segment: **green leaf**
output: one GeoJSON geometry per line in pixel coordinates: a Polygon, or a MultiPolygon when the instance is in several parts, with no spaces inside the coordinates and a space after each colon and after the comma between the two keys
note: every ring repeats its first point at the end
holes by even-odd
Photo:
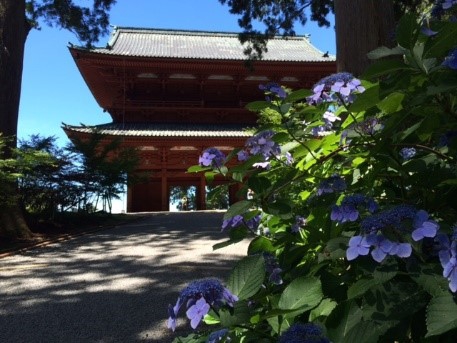
{"type": "Polygon", "coordinates": [[[453,329],[457,328],[457,305],[454,300],[452,294],[448,292],[449,293],[432,298],[427,308],[426,320],[427,326],[427,333],[426,337],[438,335],[446,332],[453,329]]]}
{"type": "Polygon", "coordinates": [[[394,55],[402,55],[404,54],[404,50],[401,46],[397,46],[393,48],[389,48],[384,46],[381,46],[368,53],[367,56],[370,59],[378,59],[394,55]]]}
{"type": "Polygon", "coordinates": [[[242,215],[250,209],[253,205],[254,204],[250,201],[246,200],[242,200],[230,206],[229,208],[224,215],[223,219],[229,219],[237,215],[242,215]]]}
{"type": "Polygon", "coordinates": [[[264,260],[262,255],[256,256],[247,256],[236,264],[229,278],[228,287],[241,301],[255,295],[261,287],[265,276],[265,271],[264,260]]]}
{"type": "Polygon", "coordinates": [[[377,107],[381,110],[388,114],[396,112],[402,109],[403,107],[402,103],[404,99],[405,95],[402,93],[397,92],[393,92],[386,97],[377,104],[377,107]]]}
{"type": "Polygon", "coordinates": [[[310,90],[305,89],[302,89],[291,92],[287,97],[286,97],[284,101],[289,102],[294,102],[305,99],[308,96],[312,94],[310,90]]]}
{"type": "Polygon", "coordinates": [[[331,339],[336,342],[342,342],[344,337],[348,334],[348,332],[362,320],[362,312],[360,308],[353,302],[343,303],[337,306],[331,314],[327,321],[329,325],[328,333],[331,339]]]}
{"type": "Polygon", "coordinates": [[[256,253],[267,252],[274,252],[276,249],[273,245],[270,239],[267,238],[263,236],[259,236],[252,240],[248,248],[248,255],[252,255],[256,253]]]}
{"type": "Polygon", "coordinates": [[[363,279],[359,280],[348,288],[348,299],[352,299],[360,296],[364,294],[374,286],[376,286],[386,282],[392,279],[396,275],[396,271],[377,271],[373,274],[374,278],[372,279],[363,279]]]}
{"type": "Polygon", "coordinates": [[[246,110],[247,109],[250,111],[257,112],[265,109],[271,107],[271,103],[266,101],[255,101],[250,103],[249,102],[246,106],[246,110]]]}
{"type": "Polygon", "coordinates": [[[323,297],[320,280],[312,277],[299,277],[291,282],[285,289],[281,295],[278,305],[279,309],[290,310],[300,309],[304,311],[311,309],[317,306],[321,301],[323,297]]]}
{"type": "Polygon", "coordinates": [[[390,328],[397,324],[399,321],[386,321],[382,322],[366,321],[359,321],[348,333],[344,338],[343,342],[352,343],[356,342],[371,343],[376,343],[379,341],[379,337],[383,334],[390,328]]]}
{"type": "Polygon", "coordinates": [[[397,28],[396,39],[399,45],[406,49],[412,49],[416,41],[418,34],[418,25],[416,20],[416,16],[412,14],[405,14],[400,20],[397,28]]]}
{"type": "Polygon", "coordinates": [[[353,112],[359,112],[364,111],[375,106],[379,100],[379,85],[375,85],[375,86],[369,88],[364,92],[360,94],[357,95],[356,99],[353,104],[350,105],[350,111],[353,112]]]}
{"type": "Polygon", "coordinates": [[[319,317],[324,316],[329,316],[333,310],[334,310],[337,305],[338,304],[334,301],[330,299],[323,299],[319,306],[313,309],[310,313],[309,320],[313,321],[319,317]]]}
{"type": "Polygon", "coordinates": [[[412,69],[401,60],[394,59],[396,60],[381,60],[376,63],[369,66],[366,71],[363,75],[364,78],[370,79],[374,79],[381,76],[385,75],[390,74],[396,71],[401,70],[412,69]]]}
{"type": "Polygon", "coordinates": [[[192,173],[204,171],[206,171],[212,168],[207,167],[203,167],[199,165],[195,165],[190,167],[187,170],[187,172],[192,173]]]}
{"type": "Polygon", "coordinates": [[[247,301],[237,301],[234,306],[233,313],[231,313],[227,310],[222,310],[219,312],[220,322],[222,327],[230,327],[248,322],[249,322],[250,318],[250,312],[247,301]]]}
{"type": "Polygon", "coordinates": [[[276,201],[271,203],[270,203],[265,206],[264,211],[271,214],[275,215],[282,216],[286,215],[287,216],[291,213],[292,209],[289,203],[285,201],[276,201]]]}
{"type": "Polygon", "coordinates": [[[271,183],[269,179],[267,177],[261,176],[251,176],[248,180],[248,187],[254,191],[256,193],[261,193],[266,190],[270,187],[271,187],[271,183]]]}

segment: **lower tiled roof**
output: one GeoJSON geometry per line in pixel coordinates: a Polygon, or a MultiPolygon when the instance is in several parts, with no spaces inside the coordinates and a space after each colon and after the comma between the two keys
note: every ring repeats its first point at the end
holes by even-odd
{"type": "Polygon", "coordinates": [[[101,134],[115,136],[156,137],[192,137],[239,138],[253,136],[245,129],[247,125],[229,124],[224,124],[220,125],[214,124],[196,124],[152,123],[109,123],[93,126],[75,126],[63,124],[63,130],[84,133],[92,133],[95,131],[101,134]]]}

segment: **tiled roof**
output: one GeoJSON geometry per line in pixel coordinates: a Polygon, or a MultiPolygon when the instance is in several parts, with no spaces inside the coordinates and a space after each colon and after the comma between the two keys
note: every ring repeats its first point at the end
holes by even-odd
{"type": "Polygon", "coordinates": [[[214,124],[179,124],[145,123],[109,123],[92,126],[74,126],[63,124],[64,130],[85,133],[93,133],[95,129],[101,134],[114,136],[157,137],[187,137],[238,138],[249,137],[252,135],[245,131],[243,126],[231,124],[218,125],[214,124]]]}
{"type": "MultiPolygon", "coordinates": [[[[238,39],[238,34],[230,33],[195,31],[187,31],[131,28],[116,27],[113,32],[111,38],[106,48],[96,48],[91,50],[92,52],[111,55],[123,56],[169,58],[200,59],[239,60],[246,60],[242,46],[238,39]]],[[[268,61],[320,62],[335,62],[335,56],[323,57],[323,53],[313,46],[308,38],[304,36],[298,36],[285,39],[279,37],[271,39],[267,44],[268,52],[264,54],[263,60],[268,61]]]]}

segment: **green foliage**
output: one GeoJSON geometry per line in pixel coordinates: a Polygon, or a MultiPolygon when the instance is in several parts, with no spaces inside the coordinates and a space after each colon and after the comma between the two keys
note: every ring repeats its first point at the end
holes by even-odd
{"type": "MultiPolygon", "coordinates": [[[[450,68],[442,64],[456,44],[455,23],[429,21],[430,28],[438,33],[431,37],[421,32],[422,23],[409,13],[401,19],[397,31],[397,48],[376,48],[370,58],[383,58],[367,70],[361,88],[351,88],[351,96],[337,89],[324,94],[301,91],[289,93],[286,97],[275,96],[270,103],[256,102],[248,108],[265,113],[275,112],[281,123],[270,122],[260,129],[243,150],[249,154],[247,159],[226,170],[225,175],[255,191],[252,199],[239,201],[230,207],[223,218],[230,239],[219,246],[226,246],[248,237],[252,238],[247,256],[235,267],[227,287],[241,298],[239,308],[220,315],[218,323],[230,330],[230,338],[235,342],[254,341],[277,342],[279,336],[293,324],[313,322],[323,326],[327,337],[334,342],[453,342],[457,333],[457,204],[457,64],[450,68]],[[285,157],[288,152],[293,158],[293,162],[285,157]],[[251,226],[256,217],[259,225],[251,226]]],[[[338,74],[329,80],[340,80],[348,75],[338,74]]],[[[342,83],[350,88],[348,79],[342,83]]]]}
{"type": "Polygon", "coordinates": [[[116,2],[116,0],[94,0],[91,7],[85,6],[81,6],[77,1],[71,0],[26,0],[26,12],[27,18],[32,27],[39,28],[39,23],[43,22],[51,26],[57,26],[75,33],[79,40],[86,43],[89,46],[98,41],[99,37],[108,33],[109,27],[109,11],[116,2]]]}

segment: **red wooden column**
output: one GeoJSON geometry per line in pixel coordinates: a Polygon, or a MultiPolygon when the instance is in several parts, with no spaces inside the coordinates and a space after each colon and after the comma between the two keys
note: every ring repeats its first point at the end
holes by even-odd
{"type": "Polygon", "coordinates": [[[161,176],[161,210],[164,211],[168,211],[169,209],[169,203],[168,184],[167,171],[166,169],[162,169],[161,176]]]}
{"type": "Polygon", "coordinates": [[[200,181],[197,192],[197,209],[200,210],[206,210],[206,180],[204,175],[201,175],[200,177],[200,181]]]}

